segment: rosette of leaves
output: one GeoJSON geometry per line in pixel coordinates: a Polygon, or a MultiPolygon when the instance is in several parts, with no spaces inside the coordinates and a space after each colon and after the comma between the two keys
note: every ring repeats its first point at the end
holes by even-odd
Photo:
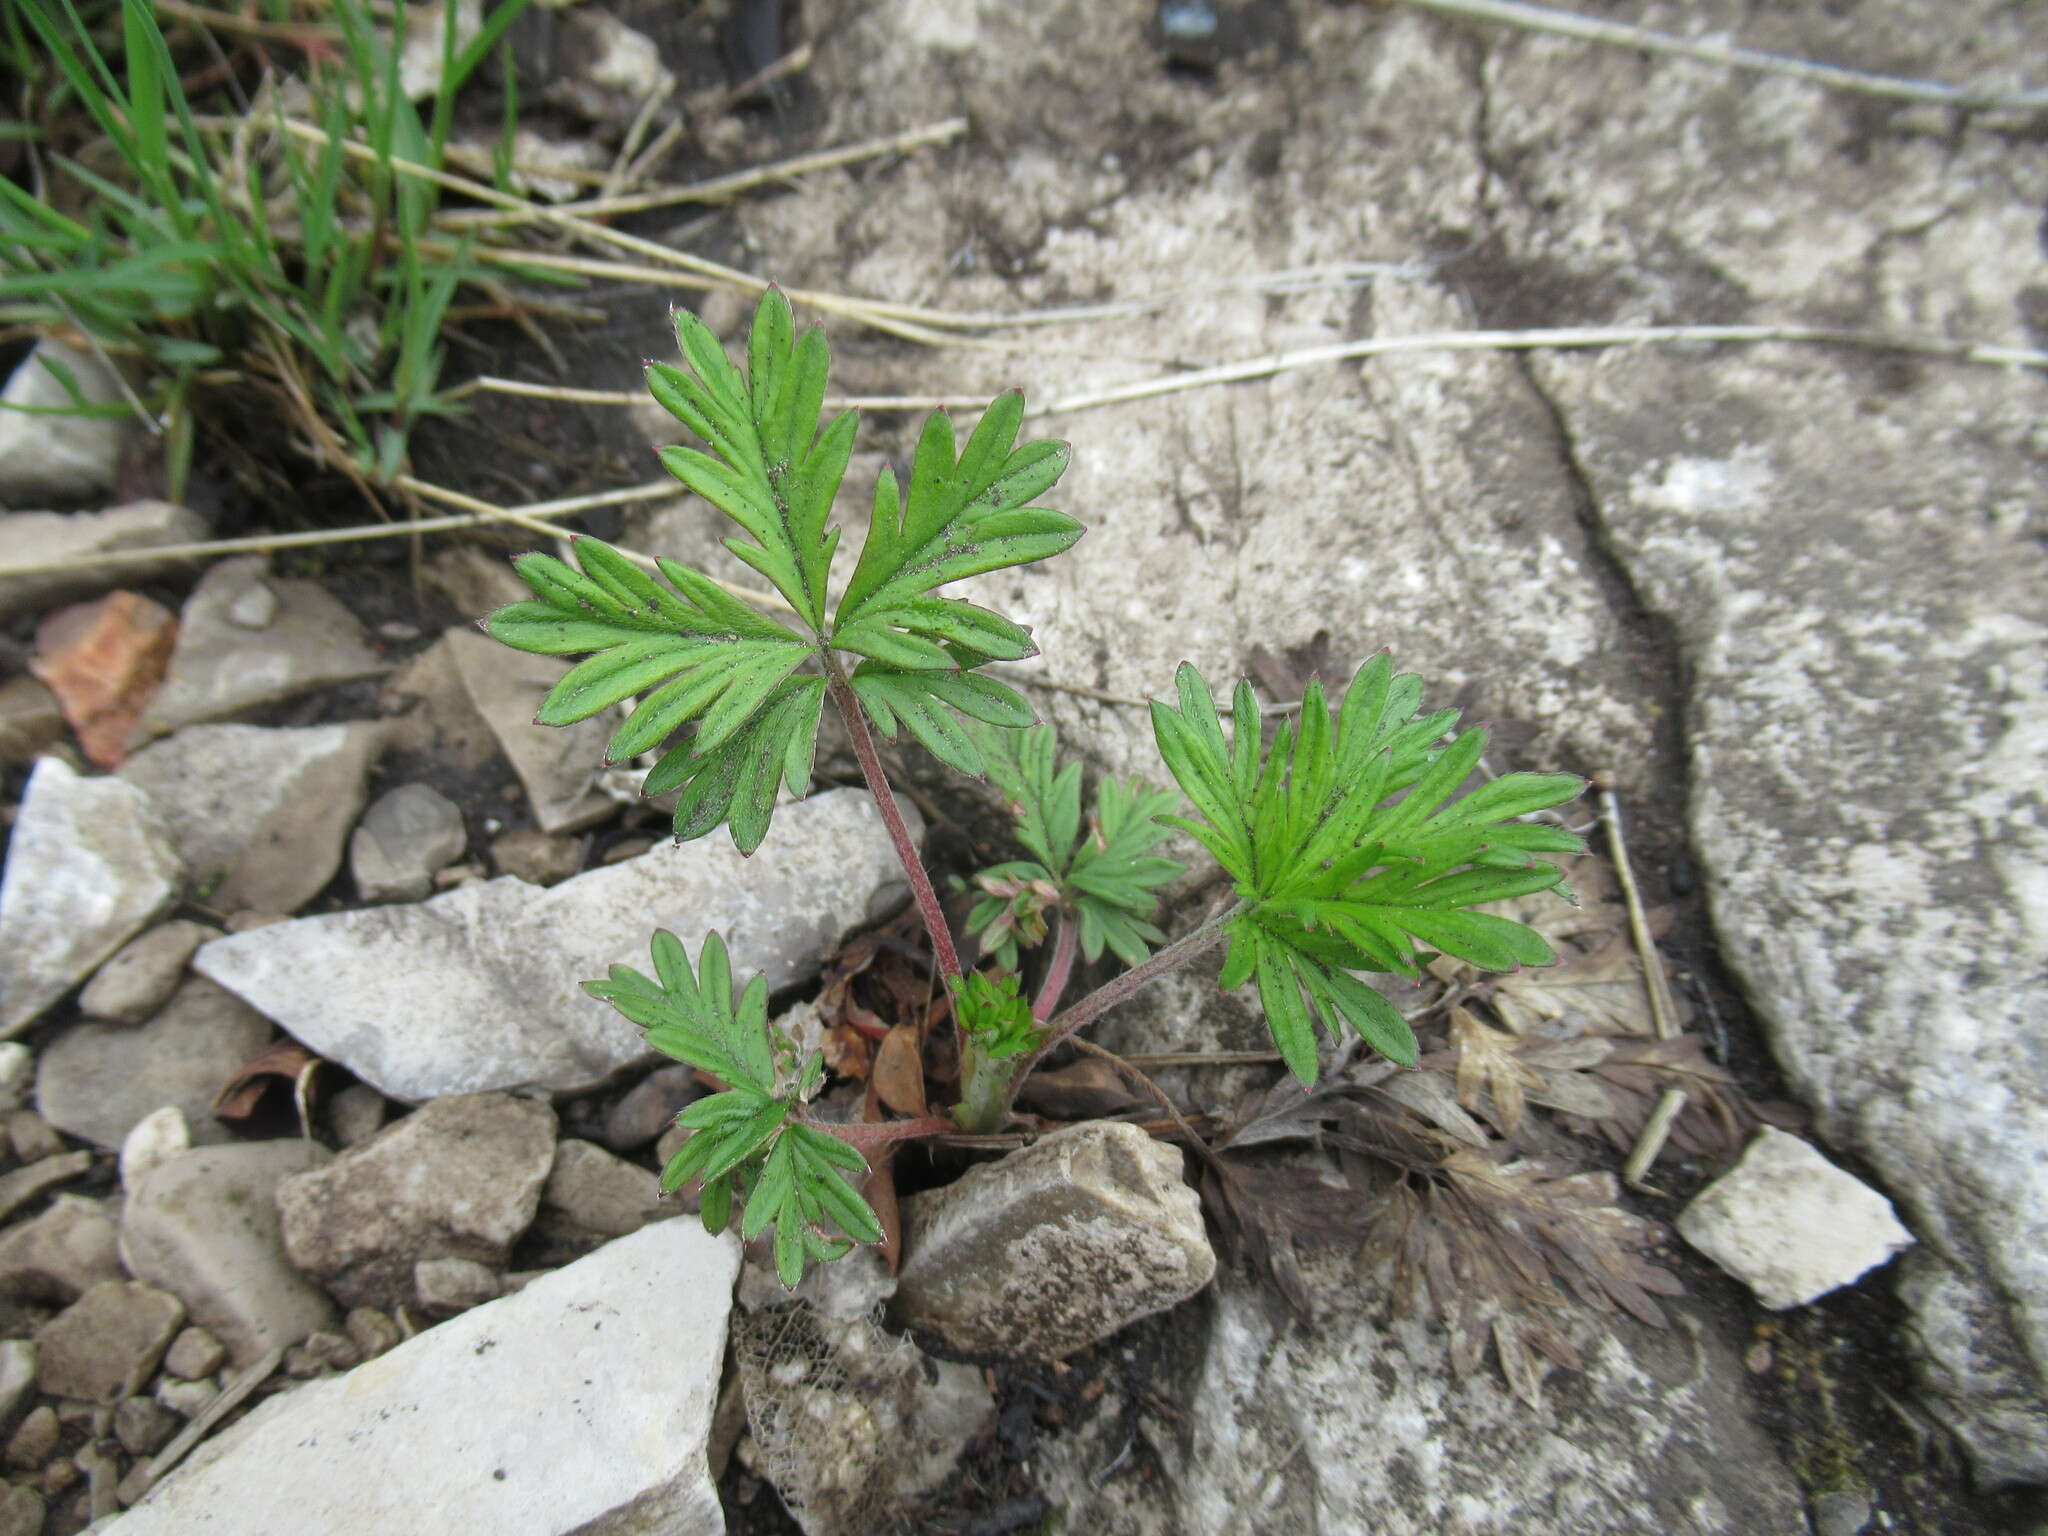
{"type": "Polygon", "coordinates": [[[1076,921],[1081,952],[1090,962],[1106,949],[1130,966],[1141,963],[1165,935],[1149,920],[1157,907],[1156,888],[1182,873],[1180,862],[1148,852],[1172,834],[1157,818],[1179,806],[1178,797],[1135,780],[1125,783],[1106,777],[1097,784],[1094,811],[1083,826],[1081,768],[1075,761],[1056,768],[1056,734],[1043,723],[1025,732],[972,728],[987,773],[1016,818],[1016,838],[1032,858],[1002,863],[978,874],[974,882],[986,895],[969,913],[967,926],[1005,969],[1017,969],[1020,945],[1041,943],[1047,934],[1046,913],[1057,909],[1076,921]]]}
{"type": "Polygon", "coordinates": [[[539,552],[514,562],[535,597],[493,612],[485,629],[514,648],[551,655],[590,653],[551,690],[536,717],[541,724],[570,724],[639,697],[606,752],[614,763],[668,746],[646,779],[647,794],[681,790],[673,825],[679,841],[703,836],[724,823],[743,854],[764,840],[779,787],[807,788],[819,715],[828,688],[844,688],[885,738],[908,733],[951,767],[979,776],[984,760],[961,717],[1015,729],[1035,719],[1022,697],[977,670],[989,661],[1026,659],[1037,649],[1021,624],[939,591],[958,579],[1045,559],[1070,547],[1084,530],[1066,514],[1028,504],[1057,481],[1069,458],[1062,442],[1016,442],[1024,407],[1018,391],[993,401],[962,448],[944,411],[925,421],[905,492],[892,471],[877,479],[869,534],[835,607],[827,593],[840,533],[829,521],[855,435],[852,411],[820,426],[830,358],[820,329],[797,334],[786,299],[771,288],[756,309],[744,372],[729,361],[714,334],[690,313],[675,317],[685,367],[647,365],[651,394],[706,446],[661,449],[664,466],[742,529],[725,546],[770,583],[786,610],[772,615],[740,600],[707,575],[668,559],[657,561],[660,580],[596,539],[575,540],[576,567],[539,552]]]}
{"type": "Polygon", "coordinates": [[[716,932],[704,938],[694,972],[682,942],[663,930],[651,942],[654,977],[624,965],[612,967],[607,980],[586,982],[584,989],[644,1029],[650,1047],[711,1075],[728,1086],[687,1106],[675,1122],[692,1133],[663,1169],[660,1191],[666,1196],[692,1180],[701,1180],[700,1212],[707,1231],[722,1232],[741,1209],[740,1235],[749,1240],[773,1228],[776,1271],[786,1288],[798,1284],[806,1261],[826,1262],[843,1256],[854,1243],[880,1242],[883,1229],[874,1212],[847,1176],[865,1174],[868,1165],[858,1149],[797,1119],[797,1110],[823,1079],[821,1052],[778,1072],[777,1047],[768,1026],[766,978],[755,975],[735,1001],[726,947],[716,932]]]}
{"type": "Polygon", "coordinates": [[[1200,818],[1165,817],[1200,840],[1235,881],[1241,907],[1229,924],[1220,983],[1227,991],[1254,980],[1277,1048],[1296,1079],[1311,1086],[1317,1077],[1316,1021],[1338,1039],[1346,1025],[1384,1056],[1411,1067],[1418,1057],[1415,1035],[1396,1008],[1352,972],[1387,972],[1415,979],[1431,953],[1442,952],[1495,972],[1555,962],[1549,944],[1523,924],[1470,908],[1560,886],[1563,871],[1537,854],[1584,852],[1582,839],[1557,827],[1515,819],[1575,798],[1585,781],[1570,775],[1510,774],[1458,795],[1486,749],[1486,732],[1468,729],[1439,746],[1459,712],[1420,713],[1422,684],[1414,674],[1395,675],[1385,653],[1361,666],[1335,711],[1316,680],[1308,683],[1297,723],[1285,720],[1264,750],[1258,701],[1247,681],[1234,690],[1232,736],[1226,741],[1210,689],[1195,668],[1183,662],[1176,675],[1179,708],[1155,701],[1151,711],[1159,752],[1200,818]]]}

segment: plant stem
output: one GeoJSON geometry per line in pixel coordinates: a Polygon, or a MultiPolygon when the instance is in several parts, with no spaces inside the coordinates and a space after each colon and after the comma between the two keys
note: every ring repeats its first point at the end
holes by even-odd
{"type": "Polygon", "coordinates": [[[1032,1011],[1035,1020],[1043,1024],[1052,1014],[1070,979],[1078,944],[1078,926],[1070,913],[1062,912],[1058,916],[1058,927],[1053,954],[1032,1011]]]}
{"type": "Polygon", "coordinates": [[[1188,934],[1154,954],[1148,960],[1108,982],[1052,1020],[1050,1034],[1025,1064],[1014,1080],[1020,1083],[1048,1052],[1074,1032],[1164,974],[1221,942],[1229,923],[1252,906],[1249,900],[1239,900],[1213,915],[1188,934]]]}
{"type": "Polygon", "coordinates": [[[961,978],[961,965],[938,897],[886,777],[860,705],[836,656],[828,646],[819,649],[831,694],[845,724],[859,765],[903,868],[932,943],[934,961],[942,979],[948,984],[961,978]]]}
{"type": "Polygon", "coordinates": [[[847,1142],[865,1154],[871,1149],[898,1142],[959,1133],[960,1128],[952,1119],[942,1116],[927,1116],[914,1119],[880,1123],[852,1124],[803,1121],[808,1128],[829,1134],[847,1142]]]}

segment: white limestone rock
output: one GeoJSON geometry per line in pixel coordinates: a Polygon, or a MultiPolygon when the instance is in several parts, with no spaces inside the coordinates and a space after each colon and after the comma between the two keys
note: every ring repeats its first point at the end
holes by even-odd
{"type": "Polygon", "coordinates": [[[229,1132],[213,1115],[212,1106],[222,1084],[273,1038],[271,1024],[253,1009],[205,977],[192,976],[146,1025],[135,1027],[86,1022],[70,1025],[45,1048],[38,1061],[36,1106],[53,1127],[116,1152],[139,1121],[168,1103],[181,1109],[195,1146],[226,1141],[229,1132]]]}
{"type": "Polygon", "coordinates": [[[348,609],[313,581],[271,577],[262,555],[220,561],[200,580],[182,609],[178,639],[164,683],[153,697],[136,730],[140,739],[167,734],[184,726],[219,720],[323,686],[373,676],[385,670],[385,663],[365,646],[360,627],[348,609]]]}
{"type": "Polygon", "coordinates": [[[456,670],[477,712],[486,720],[526,790],[536,821],[544,833],[579,831],[614,813],[618,802],[594,786],[616,723],[610,711],[566,727],[539,726],[534,718],[546,695],[572,665],[562,659],[516,651],[471,628],[450,628],[443,637],[456,670]]]}
{"type": "Polygon", "coordinates": [[[455,1509],[467,1527],[501,1536],[722,1536],[724,1524],[706,1466],[706,1444],[719,1383],[738,1243],[728,1236],[713,1239],[694,1223],[668,1222],[617,1241],[507,1297],[469,1311],[332,1380],[317,1382],[266,1403],[104,1530],[104,1536],[179,1536],[195,1527],[254,1532],[274,1525],[279,1488],[291,1490],[291,1524],[296,1536],[442,1536],[455,1509]]]}
{"type": "Polygon", "coordinates": [[[203,1147],[167,1158],[131,1185],[121,1220],[121,1252],[132,1274],[179,1297],[192,1321],[207,1328],[226,1347],[236,1368],[247,1366],[273,1348],[294,1345],[311,1334],[334,1326],[338,1314],[329,1298],[291,1264],[285,1253],[277,1202],[279,1182],[324,1160],[321,1149],[296,1139],[203,1147]]]}
{"type": "MultiPolygon", "coordinates": [[[[222,936],[221,930],[199,923],[181,919],[157,925],[132,940],[99,968],[81,994],[78,1007],[86,1016],[114,1023],[140,1024],[173,995],[192,955],[202,942],[222,936]]],[[[172,830],[174,844],[178,839],[177,829],[172,830]]]]}
{"type": "Polygon", "coordinates": [[[1771,1311],[1801,1306],[1854,1281],[1915,1242],[1883,1195],[1831,1163],[1802,1138],[1765,1126],[1750,1143],[1735,1167],[1701,1192],[1678,1218],[1676,1228],[1687,1241],[1750,1288],[1771,1311]]]}
{"type": "Polygon", "coordinates": [[[336,873],[348,833],[367,796],[366,777],[383,743],[383,727],[373,722],[274,730],[237,724],[190,726],[128,758],[119,777],[145,790],[161,813],[195,884],[209,887],[209,904],[216,909],[289,913],[316,895],[336,873]]]}
{"type": "Polygon", "coordinates": [[[953,1184],[903,1200],[904,1255],[895,1298],[902,1322],[934,1332],[961,1351],[1055,1360],[1108,1336],[1133,1321],[1177,1305],[1207,1284],[1217,1268],[1195,1192],[1183,1179],[1181,1154],[1129,1124],[1099,1121],[1066,1127],[992,1164],[975,1167],[953,1184]]]}
{"type": "Polygon", "coordinates": [[[42,410],[61,410],[78,404],[57,370],[68,375],[86,405],[121,405],[124,399],[115,375],[97,354],[46,338],[12,371],[0,396],[7,406],[40,408],[35,414],[21,409],[0,409],[0,505],[85,501],[108,492],[115,482],[122,447],[137,425],[132,415],[89,417],[42,414],[42,410]]]}
{"type": "MultiPolygon", "coordinates": [[[[96,512],[61,513],[36,511],[0,513],[0,563],[30,565],[88,556],[198,542],[208,538],[208,525],[197,513],[171,503],[145,499],[96,512]]],[[[174,561],[144,559],[83,568],[0,576],[0,620],[44,610],[63,602],[142,582],[154,581],[182,567],[174,561]]],[[[0,438],[11,415],[0,410],[0,438]]]]}
{"type": "Polygon", "coordinates": [[[403,1304],[414,1300],[415,1266],[423,1259],[457,1258],[502,1267],[513,1244],[533,1221],[554,1158],[557,1117],[546,1102],[497,1093],[440,1098],[327,1164],[286,1178],[276,1187],[285,1249],[297,1267],[320,1278],[330,1292],[349,1306],[403,1304]]]}
{"type": "Polygon", "coordinates": [[[194,965],[277,1021],[308,1048],[343,1065],[391,1099],[415,1103],[447,1095],[533,1085],[561,1093],[589,1089],[648,1056],[641,1031],[582,992],[580,984],[622,963],[644,968],[653,929],[677,931],[694,956],[707,930],[724,935],[737,981],[759,970],[776,989],[811,973],[829,946],[865,916],[870,892],[901,874],[873,803],[863,791],[840,789],[780,809],[767,843],[750,859],[742,859],[722,834],[678,847],[665,844],[621,864],[595,869],[543,891],[510,876],[470,885],[420,903],[305,918],[219,939],[199,950],[194,965]]]}
{"type": "Polygon", "coordinates": [[[142,791],[116,778],[83,778],[60,758],[46,757],[35,766],[12,833],[0,895],[0,1037],[16,1035],[135,934],[164,914],[177,898],[184,870],[163,820],[142,791]]]}

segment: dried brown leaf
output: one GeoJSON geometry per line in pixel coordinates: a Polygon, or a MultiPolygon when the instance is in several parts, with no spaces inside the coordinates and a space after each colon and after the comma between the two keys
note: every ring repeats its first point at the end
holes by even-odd
{"type": "Polygon", "coordinates": [[[904,1115],[922,1117],[928,1113],[923,1066],[916,1025],[904,1024],[891,1029],[876,1048],[871,1071],[871,1080],[876,1095],[885,1106],[904,1115]]]}
{"type": "Polygon", "coordinates": [[[248,1059],[220,1091],[213,1104],[213,1115],[222,1122],[233,1123],[253,1118],[263,1097],[280,1086],[296,1101],[303,1080],[320,1066],[322,1061],[292,1039],[281,1039],[248,1059]]]}
{"type": "Polygon", "coordinates": [[[1055,1120],[1068,1121],[1113,1117],[1144,1107],[1151,1101],[1136,1098],[1122,1075],[1107,1061],[1093,1056],[1081,1058],[1056,1070],[1034,1072],[1019,1089],[1019,1102],[1036,1113],[1055,1120]]]}

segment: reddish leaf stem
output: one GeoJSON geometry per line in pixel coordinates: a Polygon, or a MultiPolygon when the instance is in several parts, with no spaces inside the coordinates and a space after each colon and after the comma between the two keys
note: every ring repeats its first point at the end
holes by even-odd
{"type": "Polygon", "coordinates": [[[1222,941],[1229,923],[1253,905],[1250,901],[1238,900],[1211,917],[1182,938],[1156,952],[1148,960],[1108,982],[1053,1019],[1048,1036],[1013,1079],[1020,1084],[1051,1049],[1075,1031],[1089,1023],[1154,980],[1222,941]]]}
{"type": "Polygon", "coordinates": [[[1040,1024],[1050,1018],[1071,977],[1078,944],[1078,925],[1072,914],[1063,912],[1059,915],[1054,950],[1039,993],[1033,1005],[1033,1016],[1040,1024]]]}
{"type": "Polygon", "coordinates": [[[958,1134],[960,1128],[952,1119],[942,1116],[927,1116],[914,1119],[889,1122],[853,1124],[803,1121],[808,1128],[829,1134],[847,1142],[865,1155],[871,1149],[903,1141],[958,1134]]]}
{"type": "Polygon", "coordinates": [[[863,712],[839,662],[828,645],[820,652],[832,697],[847,728],[854,752],[903,868],[932,943],[934,961],[942,979],[948,983],[960,978],[962,973],[955,947],[937,894],[886,777],[863,712]]]}

